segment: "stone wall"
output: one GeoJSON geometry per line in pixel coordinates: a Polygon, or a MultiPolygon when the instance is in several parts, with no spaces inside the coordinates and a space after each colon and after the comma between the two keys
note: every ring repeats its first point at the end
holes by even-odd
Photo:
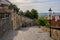
{"type": "Polygon", "coordinates": [[[14,29],[22,28],[22,26],[32,26],[36,23],[35,22],[34,20],[29,18],[22,15],[20,15],[12,10],[11,13],[11,17],[10,15],[12,22],[13,26],[13,30],[14,29]]]}
{"type": "Polygon", "coordinates": [[[22,20],[21,20],[23,25],[24,24],[27,26],[32,26],[36,23],[35,22],[34,20],[24,16],[21,16],[22,20]]]}
{"type": "MultiPolygon", "coordinates": [[[[55,40],[60,40],[60,30],[57,28],[51,28],[51,37],[55,40]]],[[[50,28],[46,27],[41,27],[41,29],[45,32],[49,32],[50,35],[50,28]]]]}
{"type": "Polygon", "coordinates": [[[51,37],[56,40],[60,40],[60,30],[51,29],[51,37]]]}
{"type": "Polygon", "coordinates": [[[13,10],[11,10],[9,16],[10,17],[5,17],[1,19],[0,20],[0,37],[2,35],[7,31],[11,30],[15,30],[19,28],[22,28],[23,25],[28,26],[32,26],[36,23],[35,22],[34,20],[24,16],[20,15],[17,14],[19,13],[17,13],[13,10]]]}
{"type": "Polygon", "coordinates": [[[0,38],[6,31],[10,31],[8,30],[12,29],[12,24],[9,17],[1,19],[0,20],[0,38]]]}

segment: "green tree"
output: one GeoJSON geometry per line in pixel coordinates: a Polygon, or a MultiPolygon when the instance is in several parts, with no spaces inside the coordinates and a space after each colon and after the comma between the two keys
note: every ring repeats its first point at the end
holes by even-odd
{"type": "Polygon", "coordinates": [[[42,17],[39,17],[37,21],[38,25],[43,26],[49,26],[50,25],[48,21],[42,17]]]}
{"type": "Polygon", "coordinates": [[[38,14],[37,10],[33,9],[32,8],[31,13],[28,9],[25,13],[25,17],[26,16],[32,19],[37,19],[38,18],[38,14]]]}
{"type": "Polygon", "coordinates": [[[24,15],[24,13],[21,9],[19,12],[19,15],[24,15]]]}
{"type": "Polygon", "coordinates": [[[31,13],[28,9],[25,13],[25,16],[31,18],[31,13]]]}
{"type": "Polygon", "coordinates": [[[12,4],[7,8],[12,9],[13,9],[17,12],[19,12],[19,9],[16,5],[12,4]]]}
{"type": "Polygon", "coordinates": [[[33,19],[36,18],[37,19],[38,18],[38,14],[37,10],[33,9],[31,11],[31,15],[33,19]]]}

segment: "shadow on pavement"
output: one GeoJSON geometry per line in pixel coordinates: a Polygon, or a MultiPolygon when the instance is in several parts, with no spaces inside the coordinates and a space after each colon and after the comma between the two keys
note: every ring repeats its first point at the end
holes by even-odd
{"type": "Polygon", "coordinates": [[[16,35],[17,37],[18,31],[11,31],[13,30],[10,31],[5,33],[4,35],[0,40],[13,40],[16,35]]]}
{"type": "Polygon", "coordinates": [[[36,26],[29,26],[27,27],[22,27],[24,28],[18,30],[22,31],[27,31],[31,28],[40,28],[36,26]]]}
{"type": "Polygon", "coordinates": [[[29,29],[29,27],[25,27],[21,29],[19,30],[21,31],[28,31],[29,29]]]}

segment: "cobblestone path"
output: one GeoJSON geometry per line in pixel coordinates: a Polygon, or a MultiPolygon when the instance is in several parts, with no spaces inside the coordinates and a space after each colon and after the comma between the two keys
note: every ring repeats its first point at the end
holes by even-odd
{"type": "Polygon", "coordinates": [[[14,31],[10,31],[4,35],[4,37],[0,40],[54,40],[50,38],[48,33],[47,32],[43,32],[41,29],[36,26],[34,27],[30,27],[24,28],[21,30],[14,31]]]}

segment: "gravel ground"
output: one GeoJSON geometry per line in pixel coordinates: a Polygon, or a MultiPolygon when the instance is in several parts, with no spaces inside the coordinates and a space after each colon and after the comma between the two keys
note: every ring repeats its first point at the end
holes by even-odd
{"type": "Polygon", "coordinates": [[[0,39],[1,40],[54,40],[50,38],[48,33],[47,32],[43,32],[41,29],[36,26],[35,27],[31,27],[23,28],[22,30],[12,31],[11,30],[3,36],[4,37],[0,39]]]}

